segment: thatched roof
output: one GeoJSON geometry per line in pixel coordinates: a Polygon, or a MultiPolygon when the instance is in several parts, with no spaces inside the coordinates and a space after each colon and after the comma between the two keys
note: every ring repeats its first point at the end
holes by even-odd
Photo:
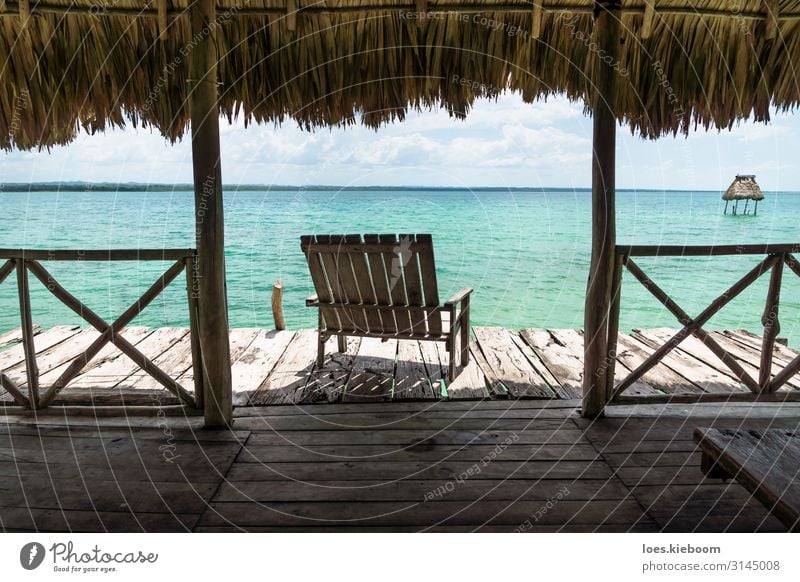
{"type": "Polygon", "coordinates": [[[764,196],[762,190],[756,182],[754,175],[737,175],[732,183],[724,193],[722,199],[727,201],[751,199],[752,200],[763,200],[764,196]]]}
{"type": "MultiPolygon", "coordinates": [[[[221,108],[228,117],[241,116],[248,122],[279,122],[292,118],[307,128],[354,123],[358,119],[372,128],[393,119],[402,119],[409,107],[443,106],[459,117],[466,115],[477,96],[495,96],[501,90],[519,91],[527,102],[559,93],[585,103],[590,98],[597,52],[592,40],[592,0],[542,0],[541,37],[530,34],[535,17],[529,0],[429,0],[428,9],[471,7],[478,12],[432,13],[421,28],[407,11],[414,10],[415,0],[300,0],[301,12],[288,18],[284,11],[297,0],[218,0],[221,108]]],[[[13,0],[0,0],[2,27],[0,42],[0,147],[30,148],[70,142],[80,127],[91,132],[111,126],[153,126],[173,140],[187,131],[187,61],[180,52],[190,42],[186,0],[169,0],[169,22],[164,41],[159,40],[158,0],[44,0],[31,4],[31,16],[27,20],[17,15],[19,5],[13,0]]],[[[623,41],[620,61],[607,63],[623,76],[614,106],[621,121],[648,138],[688,130],[695,126],[727,128],[743,117],[767,121],[771,102],[778,110],[794,108],[800,101],[796,64],[800,62],[800,0],[742,0],[737,7],[728,0],[656,0],[650,35],[643,31],[645,0],[622,1],[623,41]],[[762,1],[779,8],[765,17],[762,1]]]]}

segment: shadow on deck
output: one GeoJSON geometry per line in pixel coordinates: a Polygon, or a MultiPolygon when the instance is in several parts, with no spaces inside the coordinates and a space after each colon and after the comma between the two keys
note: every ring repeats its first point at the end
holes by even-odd
{"type": "Polygon", "coordinates": [[[590,421],[578,417],[575,401],[553,400],[376,403],[238,408],[232,431],[200,430],[201,418],[159,417],[4,416],[0,433],[0,528],[9,531],[524,531],[784,531],[780,523],[739,484],[704,477],[692,435],[694,427],[799,428],[800,406],[796,403],[613,407],[605,419],[590,421]]]}

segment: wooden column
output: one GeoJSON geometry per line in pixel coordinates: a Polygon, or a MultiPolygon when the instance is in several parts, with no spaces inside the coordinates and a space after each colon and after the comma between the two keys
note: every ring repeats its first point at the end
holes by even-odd
{"type": "Polygon", "coordinates": [[[218,92],[217,87],[216,10],[214,0],[194,0],[189,8],[192,44],[189,54],[189,80],[195,207],[198,283],[198,324],[203,374],[205,427],[224,427],[232,423],[232,392],[226,292],[225,285],[223,201],[220,154],[218,92]]]}
{"type": "MultiPolygon", "coordinates": [[[[609,342],[609,314],[612,298],[612,278],[615,260],[616,231],[615,224],[615,173],[616,117],[614,110],[619,79],[618,72],[597,56],[595,65],[593,115],[592,202],[592,252],[585,304],[584,368],[582,416],[593,417],[602,415],[606,401],[609,369],[613,370],[609,342]]],[[[597,2],[593,37],[605,60],[610,56],[613,62],[618,62],[620,51],[620,6],[618,2],[597,2]]]]}

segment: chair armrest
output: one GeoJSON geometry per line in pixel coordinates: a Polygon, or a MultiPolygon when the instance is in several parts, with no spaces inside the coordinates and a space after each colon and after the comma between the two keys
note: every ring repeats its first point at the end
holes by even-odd
{"type": "Polygon", "coordinates": [[[462,302],[469,297],[469,295],[473,292],[473,288],[463,288],[452,296],[446,301],[445,306],[452,306],[462,302]]]}
{"type": "Polygon", "coordinates": [[[306,306],[314,306],[318,304],[319,303],[318,298],[316,294],[311,296],[306,299],[306,306]]]}

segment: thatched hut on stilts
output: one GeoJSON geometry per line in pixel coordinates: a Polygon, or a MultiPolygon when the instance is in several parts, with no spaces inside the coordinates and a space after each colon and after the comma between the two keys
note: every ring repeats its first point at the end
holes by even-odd
{"type": "Polygon", "coordinates": [[[734,202],[732,212],[733,216],[738,214],[738,204],[740,200],[745,200],[745,206],[743,212],[745,215],[749,213],[749,201],[753,199],[754,203],[753,215],[757,214],[758,201],[763,200],[764,198],[763,192],[755,180],[755,175],[737,175],[732,183],[725,192],[721,198],[726,201],[724,213],[726,215],[730,201],[734,202]]]}

